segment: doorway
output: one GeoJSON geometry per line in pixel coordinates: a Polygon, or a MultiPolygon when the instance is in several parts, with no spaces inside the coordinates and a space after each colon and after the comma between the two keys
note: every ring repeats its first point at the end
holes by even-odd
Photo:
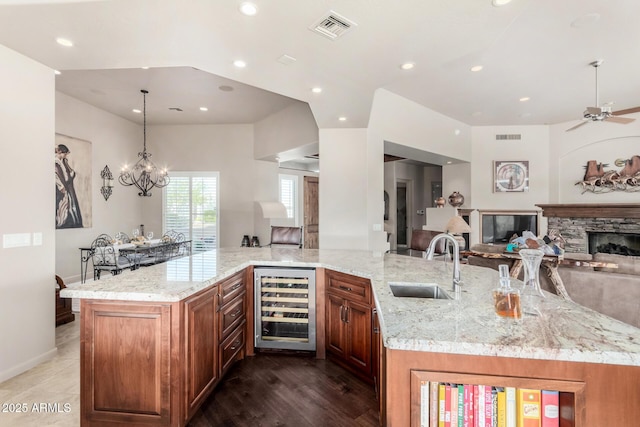
{"type": "Polygon", "coordinates": [[[407,246],[407,232],[408,228],[407,207],[407,184],[404,182],[397,182],[396,187],[396,243],[399,248],[407,246]]]}
{"type": "Polygon", "coordinates": [[[305,176],[304,179],[304,221],[303,226],[304,240],[304,248],[311,249],[319,249],[319,243],[318,235],[319,227],[319,177],[305,176]]]}

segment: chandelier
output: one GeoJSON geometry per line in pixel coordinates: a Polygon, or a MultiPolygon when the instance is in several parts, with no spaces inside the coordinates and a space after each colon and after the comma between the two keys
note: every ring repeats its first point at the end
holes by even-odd
{"type": "Polygon", "coordinates": [[[146,151],[146,95],[149,91],[142,89],[143,97],[143,151],[138,153],[139,159],[134,166],[130,169],[125,165],[122,169],[119,178],[120,185],[128,186],[135,185],[140,191],[138,196],[151,196],[150,190],[154,187],[162,188],[169,184],[170,180],[166,169],[158,169],[150,159],[152,155],[146,151]]]}

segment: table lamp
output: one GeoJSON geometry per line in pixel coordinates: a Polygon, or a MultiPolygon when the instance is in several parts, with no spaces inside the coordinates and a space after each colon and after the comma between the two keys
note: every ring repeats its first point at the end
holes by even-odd
{"type": "Polygon", "coordinates": [[[471,228],[461,216],[456,215],[450,218],[445,227],[445,231],[453,236],[458,243],[460,250],[464,250],[466,247],[466,243],[462,235],[464,233],[471,233],[471,228]]]}

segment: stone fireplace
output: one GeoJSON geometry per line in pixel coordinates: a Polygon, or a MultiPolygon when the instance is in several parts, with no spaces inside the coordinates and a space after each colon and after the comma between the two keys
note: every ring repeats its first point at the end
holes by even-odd
{"type": "MultiPolygon", "coordinates": [[[[543,211],[542,215],[548,218],[548,229],[557,229],[566,241],[565,248],[566,252],[589,253],[596,253],[597,247],[609,244],[627,247],[633,251],[640,250],[640,204],[608,204],[604,205],[584,204],[557,204],[553,205],[539,204],[543,211]]],[[[625,254],[632,256],[633,252],[625,254]]]]}

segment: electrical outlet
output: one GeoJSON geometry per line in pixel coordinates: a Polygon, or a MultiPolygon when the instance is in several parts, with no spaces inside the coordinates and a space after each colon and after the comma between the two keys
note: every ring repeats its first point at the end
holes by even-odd
{"type": "Polygon", "coordinates": [[[423,210],[417,210],[417,214],[420,215],[424,215],[425,213],[425,211],[423,210]]]}
{"type": "Polygon", "coordinates": [[[373,224],[373,228],[372,226],[373,231],[382,231],[382,225],[380,224],[373,224]]]}

